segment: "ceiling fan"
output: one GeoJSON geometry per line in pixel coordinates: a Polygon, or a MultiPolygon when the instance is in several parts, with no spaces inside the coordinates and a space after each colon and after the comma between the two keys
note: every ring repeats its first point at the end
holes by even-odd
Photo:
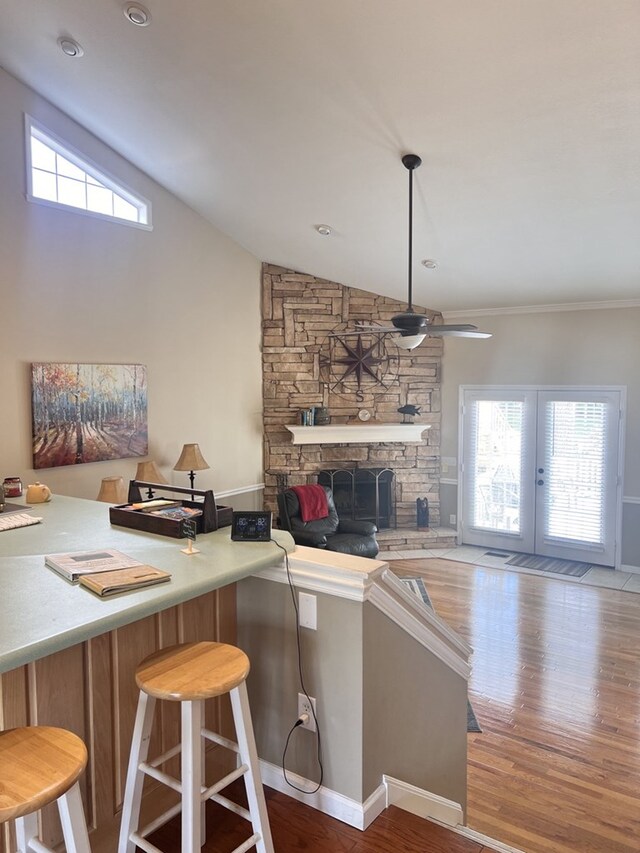
{"type": "Polygon", "coordinates": [[[443,325],[434,325],[429,317],[415,312],[412,303],[412,243],[413,221],[413,171],[421,165],[422,161],[418,155],[412,154],[402,156],[402,163],[409,172],[409,232],[408,255],[408,302],[406,311],[396,315],[391,320],[392,326],[388,327],[372,324],[365,324],[359,323],[358,327],[362,330],[368,329],[379,332],[396,333],[395,342],[401,349],[411,350],[418,346],[428,336],[433,337],[456,336],[460,337],[489,338],[492,334],[479,331],[476,326],[469,324],[443,325]]]}

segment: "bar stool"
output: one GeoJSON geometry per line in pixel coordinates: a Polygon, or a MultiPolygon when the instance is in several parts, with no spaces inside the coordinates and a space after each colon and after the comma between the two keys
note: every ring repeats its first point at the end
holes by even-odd
{"type": "Polygon", "coordinates": [[[63,729],[43,726],[35,726],[10,729],[0,732],[0,823],[15,819],[18,850],[54,853],[38,839],[37,811],[56,799],[66,848],[69,853],[90,853],[89,841],[78,781],[87,763],[87,750],[82,740],[74,734],[63,729]]]}
{"type": "Polygon", "coordinates": [[[157,652],[143,660],[136,670],[136,682],[140,691],[124,797],[118,853],[134,853],[136,846],[149,853],[162,853],[145,838],[182,810],[182,853],[198,853],[205,840],[204,805],[209,798],[252,822],[253,835],[232,853],[243,853],[255,845],[258,853],[274,853],[250,713],[245,680],[251,666],[245,653],[234,646],[212,642],[198,642],[177,645],[157,652]],[[181,703],[181,743],[151,761],[147,760],[156,698],[181,703]],[[144,776],[150,776],[180,793],[181,801],[143,828],[138,828],[144,776]],[[204,740],[212,741],[238,753],[240,764],[236,769],[208,789],[204,785],[204,740]],[[230,693],[237,744],[204,728],[204,699],[230,693]],[[221,789],[244,775],[249,808],[245,809],[220,794],[221,789]],[[181,781],[158,769],[160,764],[181,752],[181,781]]]}

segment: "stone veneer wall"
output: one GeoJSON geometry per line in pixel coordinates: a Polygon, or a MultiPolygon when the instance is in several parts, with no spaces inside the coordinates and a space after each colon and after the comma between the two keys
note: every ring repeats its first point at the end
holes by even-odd
{"type": "Polygon", "coordinates": [[[354,393],[329,393],[321,377],[320,352],[328,334],[347,322],[352,330],[355,320],[388,322],[393,315],[405,309],[406,305],[388,298],[264,263],[262,281],[265,507],[277,511],[278,475],[287,475],[289,485],[313,483],[319,470],[340,467],[388,467],[396,472],[397,527],[416,527],[416,499],[425,497],[429,499],[430,527],[439,525],[440,425],[441,418],[440,379],[442,339],[428,338],[411,353],[395,348],[399,356],[397,381],[385,391],[365,384],[363,399],[359,401],[354,393]],[[346,423],[355,418],[362,407],[368,409],[377,422],[400,423],[403,417],[396,410],[407,402],[421,407],[421,413],[414,421],[431,425],[420,443],[292,445],[292,435],[284,426],[299,423],[299,411],[313,406],[328,405],[332,423],[346,423]]]}

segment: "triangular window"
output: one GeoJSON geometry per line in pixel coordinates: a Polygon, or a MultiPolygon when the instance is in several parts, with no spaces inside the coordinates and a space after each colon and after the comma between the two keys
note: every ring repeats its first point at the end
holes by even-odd
{"type": "Polygon", "coordinates": [[[27,116],[27,169],[28,199],[96,216],[149,228],[151,224],[151,206],[149,202],[106,174],[27,116]]]}

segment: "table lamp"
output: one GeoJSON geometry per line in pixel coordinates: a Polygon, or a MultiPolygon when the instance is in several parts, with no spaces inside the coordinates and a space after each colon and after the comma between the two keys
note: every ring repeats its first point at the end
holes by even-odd
{"type": "MultiPolygon", "coordinates": [[[[157,468],[155,461],[149,460],[150,461],[139,462],[137,466],[135,478],[137,481],[148,482],[159,484],[164,484],[169,485],[168,481],[164,476],[157,468]]],[[[152,488],[148,487],[147,498],[152,499],[154,495],[152,488]]]]}
{"type": "Polygon", "coordinates": [[[110,476],[102,479],[99,493],[96,500],[106,502],[113,504],[121,504],[127,502],[127,493],[123,477],[121,476],[110,476]]]}
{"type": "MultiPolygon", "coordinates": [[[[202,455],[197,443],[184,444],[180,457],[172,470],[181,471],[188,471],[190,481],[191,489],[194,489],[195,471],[209,469],[210,467],[202,455]]],[[[190,498],[194,499],[193,492],[190,498]]]]}

